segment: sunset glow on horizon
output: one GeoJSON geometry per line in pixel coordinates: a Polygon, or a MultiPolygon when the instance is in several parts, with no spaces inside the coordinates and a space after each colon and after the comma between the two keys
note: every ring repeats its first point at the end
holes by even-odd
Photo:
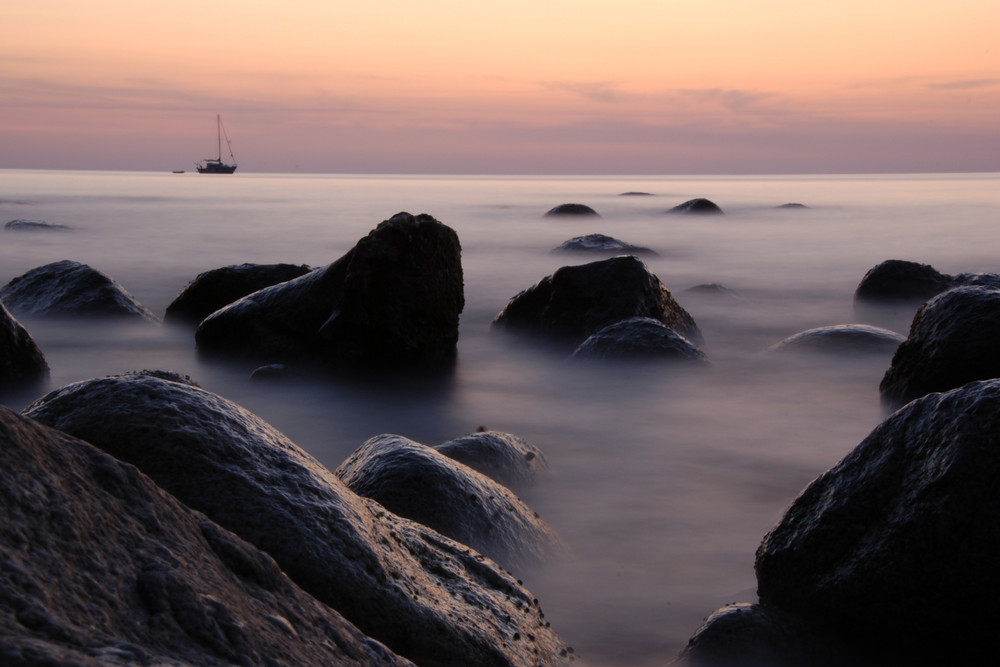
{"type": "Polygon", "coordinates": [[[885,171],[1000,171],[1000,6],[994,0],[841,2],[717,2],[622,0],[615,2],[511,1],[501,4],[436,0],[421,2],[213,2],[133,3],[120,0],[43,0],[0,5],[6,35],[0,47],[0,168],[183,169],[215,152],[214,115],[222,113],[241,171],[376,173],[815,173],[885,171]]]}

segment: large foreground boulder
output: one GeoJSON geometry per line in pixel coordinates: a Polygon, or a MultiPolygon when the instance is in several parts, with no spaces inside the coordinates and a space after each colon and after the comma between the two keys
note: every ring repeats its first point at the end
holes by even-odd
{"type": "Polygon", "coordinates": [[[381,223],[338,261],[295,279],[257,291],[213,313],[200,324],[195,334],[199,350],[208,355],[243,358],[261,363],[301,362],[336,369],[443,369],[452,366],[456,353],[459,316],[464,306],[463,278],[458,237],[454,231],[428,215],[400,213],[381,223]]]}
{"type": "Polygon", "coordinates": [[[657,360],[706,363],[708,359],[703,352],[689,341],[659,321],[648,317],[635,317],[608,325],[587,338],[571,355],[572,360],[631,360],[648,361],[657,360]]]}
{"type": "Polygon", "coordinates": [[[245,264],[222,267],[204,272],[196,276],[166,308],[164,321],[196,324],[215,311],[243,297],[265,288],[302,276],[311,270],[308,266],[289,264],[245,264]]]}
{"type": "Polygon", "coordinates": [[[36,268],[12,280],[0,290],[0,300],[15,314],[19,316],[124,318],[157,322],[157,318],[151,311],[141,304],[118,283],[104,274],[86,265],[70,260],[63,260],[36,268]]]}
{"type": "Polygon", "coordinates": [[[996,602],[1000,597],[1000,569],[996,568],[1000,545],[1000,496],[995,491],[1000,472],[1000,381],[991,380],[915,400],[885,420],[841,462],[809,484],[764,539],[757,552],[756,567],[760,604],[804,620],[813,628],[835,636],[875,664],[939,665],[991,663],[998,655],[996,640],[996,602]]]}
{"type": "Polygon", "coordinates": [[[894,409],[913,399],[935,391],[945,391],[973,381],[1000,377],[1000,289],[980,286],[965,286],[946,291],[922,305],[914,317],[908,338],[898,347],[880,384],[880,390],[883,402],[889,409],[894,409]]]}
{"type": "Polygon", "coordinates": [[[535,512],[509,490],[488,477],[430,447],[397,435],[384,434],[368,440],[337,468],[336,475],[355,493],[376,501],[394,513],[425,525],[490,557],[514,571],[543,564],[562,552],[562,542],[535,512]]]}
{"type": "Polygon", "coordinates": [[[25,329],[7,310],[0,302],[0,393],[29,388],[45,380],[49,374],[49,368],[40,349],[25,329]]]}
{"type": "Polygon", "coordinates": [[[449,441],[433,447],[440,453],[471,468],[516,492],[529,487],[548,472],[548,464],[541,450],[524,439],[509,433],[484,429],[449,441]]]}
{"type": "Polygon", "coordinates": [[[423,666],[561,664],[563,645],[543,617],[534,597],[509,574],[484,556],[417,523],[396,516],[377,503],[354,494],[335,475],[262,420],[233,403],[201,389],[182,376],[159,372],[142,372],[76,383],[50,393],[27,408],[26,414],[87,441],[134,465],[182,501],[271,555],[292,581],[399,654],[423,666]]]}
{"type": "Polygon", "coordinates": [[[573,348],[605,326],[634,317],[648,317],[659,321],[691,341],[700,342],[701,334],[693,318],[674,299],[662,282],[635,256],[622,256],[582,265],[563,267],[512,298],[493,322],[494,327],[527,333],[567,344],[573,348]]]}
{"type": "Polygon", "coordinates": [[[367,637],[339,615],[292,584],[270,557],[176,500],[132,466],[120,462],[92,446],[0,407],[0,618],[0,663],[7,665],[207,665],[410,665],[367,637]]]}

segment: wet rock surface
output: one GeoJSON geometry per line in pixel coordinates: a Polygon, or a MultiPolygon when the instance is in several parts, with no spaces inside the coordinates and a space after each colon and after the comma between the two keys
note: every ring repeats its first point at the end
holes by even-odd
{"type": "Polygon", "coordinates": [[[577,252],[602,253],[644,254],[657,255],[654,251],[648,248],[633,245],[609,236],[595,233],[570,239],[553,249],[550,253],[577,252]]]}
{"type": "Polygon", "coordinates": [[[33,388],[49,377],[49,368],[43,354],[31,336],[0,302],[0,393],[33,388]]]}
{"type": "Polygon", "coordinates": [[[548,472],[548,464],[541,450],[525,440],[513,434],[495,431],[484,430],[445,442],[433,448],[440,453],[471,468],[516,492],[529,487],[548,472]]]}
{"type": "Polygon", "coordinates": [[[511,575],[484,556],[417,523],[396,516],[377,503],[354,494],[336,476],[263,421],[232,402],[198,388],[188,378],[165,372],[143,372],[86,381],[55,390],[28,407],[25,414],[83,439],[134,465],[179,499],[270,555],[295,583],[397,653],[423,666],[566,664],[565,647],[544,618],[535,598],[511,575]]]}
{"type": "Polygon", "coordinates": [[[768,348],[767,352],[820,352],[834,354],[866,353],[891,355],[906,338],[900,334],[883,328],[862,324],[847,324],[813,328],[793,335],[768,348]]]}
{"type": "Polygon", "coordinates": [[[575,360],[599,359],[612,360],[654,360],[690,362],[701,364],[707,363],[707,358],[704,352],[660,321],[645,317],[637,317],[614,323],[598,331],[589,337],[572,353],[571,358],[575,360]]]}

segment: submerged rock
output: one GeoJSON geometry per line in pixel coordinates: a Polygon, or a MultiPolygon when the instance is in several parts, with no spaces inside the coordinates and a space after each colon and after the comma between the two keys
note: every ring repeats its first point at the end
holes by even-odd
{"type": "Polygon", "coordinates": [[[20,219],[16,219],[10,221],[5,224],[5,229],[13,230],[32,231],[47,231],[51,230],[55,231],[66,230],[70,228],[65,225],[43,221],[20,219]]]}
{"type": "Polygon", "coordinates": [[[493,322],[494,327],[527,333],[576,346],[605,326],[634,317],[649,317],[659,321],[690,340],[698,342],[702,336],[693,318],[676,302],[662,282],[635,256],[622,256],[578,266],[565,266],[513,297],[493,322]]]}
{"type": "Polygon", "coordinates": [[[696,198],[687,201],[670,209],[667,213],[674,214],[716,215],[723,214],[722,209],[716,204],[709,199],[701,198],[696,198]]]}
{"type": "Polygon", "coordinates": [[[586,205],[575,203],[567,203],[556,206],[545,213],[545,217],[576,216],[592,216],[601,217],[593,208],[586,205]]]}
{"type": "Polygon", "coordinates": [[[531,593],[492,561],[420,524],[396,516],[377,503],[354,494],[335,475],[269,425],[237,405],[193,385],[188,378],[167,373],[140,372],[76,383],[48,394],[27,408],[25,414],[83,439],[138,467],[181,501],[270,554],[292,580],[398,654],[425,666],[565,664],[560,639],[544,621],[531,593]]]}
{"type": "Polygon", "coordinates": [[[571,359],[584,359],[651,360],[655,359],[686,362],[707,363],[707,356],[689,341],[659,321],[646,317],[636,317],[611,324],[588,337],[571,355],[571,359]]]}
{"type": "Polygon", "coordinates": [[[0,302],[0,392],[29,389],[43,382],[49,375],[49,368],[40,349],[30,335],[0,302]]]}
{"type": "Polygon", "coordinates": [[[266,265],[245,263],[223,267],[204,272],[195,277],[166,308],[164,320],[170,322],[182,322],[196,324],[215,311],[243,297],[267,287],[291,280],[307,273],[312,269],[304,265],[284,264],[270,264],[266,265]]]}
{"type": "Polygon", "coordinates": [[[19,316],[124,318],[158,322],[156,316],[141,304],[118,283],[102,273],[86,265],[70,260],[64,260],[36,268],[12,280],[0,290],[0,299],[11,311],[19,316]]]}
{"type": "Polygon", "coordinates": [[[541,476],[548,471],[548,464],[541,450],[523,439],[510,433],[483,430],[441,444],[434,447],[440,453],[471,468],[501,484],[515,491],[529,487],[541,476]]]}
{"type": "Polygon", "coordinates": [[[891,354],[906,338],[900,334],[883,328],[860,324],[847,324],[813,328],[793,335],[771,346],[766,352],[784,352],[799,351],[822,352],[836,354],[864,353],[891,354]]]}
{"type": "Polygon", "coordinates": [[[130,465],[118,461],[88,444],[0,407],[0,564],[0,587],[3,602],[0,617],[0,655],[4,664],[31,665],[305,665],[410,665],[293,584],[269,556],[185,506],[130,465]]]}
{"type": "Polygon", "coordinates": [[[601,234],[590,234],[585,236],[575,237],[564,242],[559,246],[550,251],[551,253],[574,252],[609,252],[633,254],[648,254],[657,255],[654,251],[648,248],[632,245],[611,237],[601,234]]]}
{"type": "Polygon", "coordinates": [[[440,370],[450,368],[456,356],[459,316],[464,306],[463,278],[458,237],[453,230],[429,216],[400,213],[381,223],[338,261],[292,280],[262,289],[218,310],[201,322],[195,334],[199,350],[208,355],[240,358],[265,363],[303,363],[329,369],[385,370],[412,369],[440,370]]]}

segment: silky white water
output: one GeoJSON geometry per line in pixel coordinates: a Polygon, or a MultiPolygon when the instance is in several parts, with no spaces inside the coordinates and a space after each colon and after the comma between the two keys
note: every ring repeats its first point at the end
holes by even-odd
{"type": "MultiPolygon", "coordinates": [[[[66,258],[85,263],[112,277],[158,316],[189,281],[205,270],[243,262],[325,265],[340,257],[377,224],[397,212],[428,213],[456,230],[462,243],[466,306],[461,318],[458,363],[449,381],[429,386],[408,383],[352,384],[345,381],[250,383],[250,368],[209,363],[197,356],[192,329],[171,326],[57,322],[20,317],[51,365],[51,386],[142,368],[177,371],[257,414],[333,469],[369,436],[393,432],[433,446],[484,426],[520,435],[544,451],[551,474],[521,496],[563,537],[573,551],[570,561],[518,575],[539,600],[546,617],[588,665],[661,665],[674,657],[707,614],[729,601],[754,601],[753,552],[768,529],[805,484],[846,455],[883,418],[877,386],[892,356],[776,356],[762,351],[789,335],[818,326],[865,322],[906,334],[913,311],[903,308],[855,311],[853,292],[866,270],[889,257],[928,263],[946,273],[1000,271],[1000,175],[720,177],[447,177],[61,172],[0,170],[0,220],[31,219],[66,225],[68,230],[0,230],[0,285],[38,266],[66,258]],[[511,297],[561,266],[604,258],[548,252],[569,238],[598,232],[657,252],[640,257],[696,319],[703,333],[708,369],[684,369],[656,364],[568,364],[552,352],[490,330],[490,323],[511,297]],[[664,212],[693,197],[708,197],[726,212],[721,216],[675,216],[664,212]],[[591,205],[602,217],[542,218],[549,208],[569,202],[591,205]],[[737,296],[686,293],[687,288],[708,283],[724,285],[737,296]],[[775,208],[793,201],[808,208],[775,208]]],[[[5,405],[20,410],[33,396],[6,396],[5,405]]]]}

